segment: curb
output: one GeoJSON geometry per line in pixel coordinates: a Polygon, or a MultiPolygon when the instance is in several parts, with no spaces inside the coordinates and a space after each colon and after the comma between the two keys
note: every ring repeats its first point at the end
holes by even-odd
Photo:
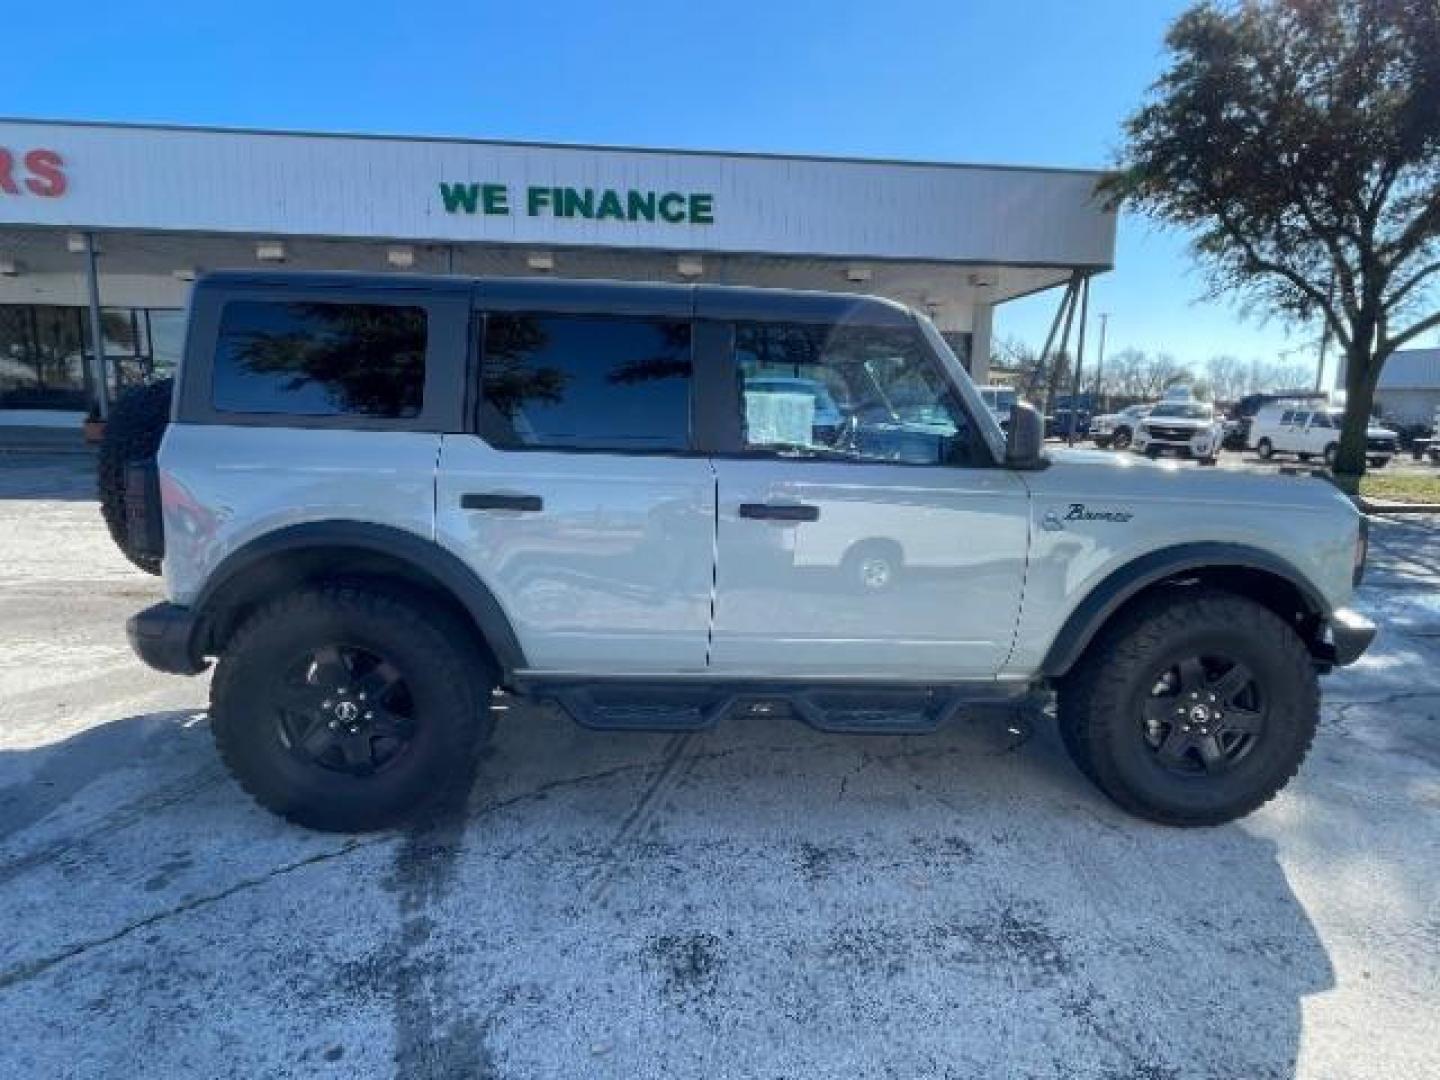
{"type": "Polygon", "coordinates": [[[0,442],[0,457],[10,455],[36,457],[62,456],[67,457],[95,457],[99,451],[94,447],[81,445],[71,446],[60,444],[50,445],[24,444],[6,445],[0,442]]]}
{"type": "Polygon", "coordinates": [[[1440,503],[1378,502],[1361,497],[1355,500],[1360,509],[1367,514],[1440,514],[1440,503]]]}

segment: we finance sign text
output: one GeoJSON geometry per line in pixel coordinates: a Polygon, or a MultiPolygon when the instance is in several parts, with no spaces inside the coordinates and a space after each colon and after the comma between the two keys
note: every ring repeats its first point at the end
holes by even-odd
{"type": "Polygon", "coordinates": [[[439,182],[439,189],[444,208],[448,213],[495,216],[523,215],[537,217],[706,225],[714,223],[714,197],[711,193],[643,190],[528,186],[517,192],[506,184],[470,182],[439,182]]]}

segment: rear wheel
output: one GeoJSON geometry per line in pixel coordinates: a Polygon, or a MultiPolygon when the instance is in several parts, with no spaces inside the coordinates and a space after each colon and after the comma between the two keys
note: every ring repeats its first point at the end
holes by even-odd
{"type": "Polygon", "coordinates": [[[1268,460],[1272,458],[1274,453],[1274,448],[1272,442],[1267,438],[1263,438],[1258,441],[1256,448],[1257,455],[1263,460],[1268,460]]]}
{"type": "Polygon", "coordinates": [[[1323,454],[1323,459],[1326,466],[1333,466],[1338,452],[1338,444],[1334,443],[1330,443],[1325,448],[1323,454]]]}
{"type": "Polygon", "coordinates": [[[1059,720],[1066,747],[1082,771],[1110,798],[1129,812],[1164,824],[1192,826],[1221,824],[1249,813],[1269,800],[1294,776],[1313,739],[1318,717],[1318,685],[1309,652],[1291,628],[1267,608],[1239,596],[1212,591],[1194,592],[1177,588],[1141,603],[1104,632],[1059,690],[1059,720]]]}
{"type": "Polygon", "coordinates": [[[491,679],[463,624],[401,595],[374,589],[336,586],[305,589],[264,606],[237,630],[218,666],[212,686],[212,727],[220,754],[243,788],[264,807],[299,824],[331,831],[361,831],[385,827],[401,821],[468,776],[475,742],[489,734],[491,679]]]}

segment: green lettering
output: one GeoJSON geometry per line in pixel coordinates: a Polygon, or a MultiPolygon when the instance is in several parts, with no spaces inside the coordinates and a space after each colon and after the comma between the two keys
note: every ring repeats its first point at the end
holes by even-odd
{"type": "Polygon", "coordinates": [[[539,216],[543,209],[552,205],[551,196],[551,189],[542,187],[532,187],[527,188],[527,208],[529,216],[539,216]]]}
{"type": "Polygon", "coordinates": [[[640,192],[632,190],[627,193],[628,213],[628,219],[634,221],[641,217],[648,221],[654,221],[656,210],[656,196],[654,192],[640,192]]]}
{"type": "Polygon", "coordinates": [[[492,215],[509,215],[508,198],[508,190],[504,185],[496,184],[485,184],[482,189],[483,206],[485,214],[492,215]]]}
{"type": "Polygon", "coordinates": [[[689,196],[689,219],[692,224],[712,224],[714,220],[713,213],[713,194],[695,193],[689,196]]]}
{"type": "Polygon", "coordinates": [[[664,195],[659,201],[659,215],[665,221],[671,223],[679,223],[684,221],[686,216],[684,195],[672,192],[664,195]]]}
{"type": "Polygon", "coordinates": [[[577,214],[588,219],[594,217],[594,194],[593,189],[585,188],[583,194],[576,189],[565,187],[563,199],[564,216],[573,218],[577,214]]]}
{"type": "Polygon", "coordinates": [[[455,213],[462,209],[466,213],[472,214],[476,212],[479,189],[479,184],[452,184],[440,182],[440,189],[445,210],[451,213],[455,213]]]}
{"type": "Polygon", "coordinates": [[[607,189],[602,193],[596,215],[597,219],[613,218],[623,220],[625,216],[619,197],[615,191],[607,189]]]}

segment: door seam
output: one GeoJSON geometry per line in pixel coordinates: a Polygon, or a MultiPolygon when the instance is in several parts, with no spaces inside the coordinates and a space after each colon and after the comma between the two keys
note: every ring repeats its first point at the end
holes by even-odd
{"type": "Polygon", "coordinates": [[[712,574],[705,660],[705,669],[711,669],[718,598],[718,567],[719,551],[718,547],[719,505],[718,474],[713,459],[706,459],[712,475],[712,574]]]}

